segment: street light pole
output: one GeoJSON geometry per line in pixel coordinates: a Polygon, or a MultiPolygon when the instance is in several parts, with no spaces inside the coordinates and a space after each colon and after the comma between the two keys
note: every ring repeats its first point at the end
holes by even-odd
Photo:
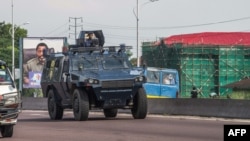
{"type": "MultiPolygon", "coordinates": [[[[12,9],[12,25],[11,30],[12,30],[11,34],[12,42],[12,75],[15,80],[15,31],[16,29],[14,25],[14,11],[13,13],[14,9],[13,0],[12,1],[11,5],[12,9]]],[[[29,22],[26,22],[22,24],[16,27],[19,27],[23,25],[29,24],[29,22]]]]}
{"type": "Polygon", "coordinates": [[[12,38],[12,75],[14,78],[15,80],[15,70],[14,57],[14,22],[13,18],[14,20],[13,15],[13,0],[12,1],[11,5],[12,9],[12,34],[11,32],[12,38]]]}
{"type": "MultiPolygon", "coordinates": [[[[136,38],[137,46],[136,44],[137,50],[137,67],[141,66],[140,65],[140,61],[139,50],[139,12],[138,8],[139,10],[139,5],[138,0],[136,2],[136,8],[137,6],[136,11],[136,38]]],[[[157,0],[149,0],[149,1],[143,4],[144,5],[149,3],[152,2],[159,1],[157,0]]]]}
{"type": "Polygon", "coordinates": [[[139,62],[140,64],[139,53],[139,27],[138,29],[139,25],[139,21],[138,8],[139,8],[138,4],[138,0],[137,1],[136,16],[136,23],[137,21],[136,26],[136,36],[137,40],[136,38],[137,44],[136,43],[137,47],[137,67],[141,66],[140,65],[139,62]]]}

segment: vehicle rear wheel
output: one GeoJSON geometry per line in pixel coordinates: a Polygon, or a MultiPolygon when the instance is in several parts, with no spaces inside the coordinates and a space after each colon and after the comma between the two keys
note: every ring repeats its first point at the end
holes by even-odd
{"type": "Polygon", "coordinates": [[[75,89],[75,90],[73,94],[74,98],[73,96],[73,111],[75,120],[80,121],[84,121],[88,119],[89,111],[89,101],[88,96],[86,92],[80,89],[75,89]]]}
{"type": "Polygon", "coordinates": [[[50,118],[50,119],[55,120],[61,120],[63,116],[63,112],[64,110],[57,102],[55,98],[55,95],[52,89],[50,89],[48,93],[48,110],[50,118]]]}
{"type": "Polygon", "coordinates": [[[142,88],[140,88],[135,96],[133,100],[134,104],[132,109],[131,110],[132,114],[135,120],[136,119],[142,119],[146,118],[147,112],[147,97],[144,89],[142,88]]]}
{"type": "Polygon", "coordinates": [[[15,125],[6,125],[1,127],[1,131],[2,137],[12,137],[13,133],[13,126],[15,125]]]}
{"type": "Polygon", "coordinates": [[[119,109],[103,109],[105,117],[108,118],[113,118],[117,116],[118,110],[119,109]]]}

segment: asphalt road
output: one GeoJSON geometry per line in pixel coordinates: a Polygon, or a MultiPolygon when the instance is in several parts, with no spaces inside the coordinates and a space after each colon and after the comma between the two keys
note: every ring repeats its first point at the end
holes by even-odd
{"type": "Polygon", "coordinates": [[[127,113],[118,113],[118,116],[114,119],[106,119],[102,113],[98,112],[91,112],[88,121],[74,121],[72,111],[68,111],[64,112],[63,120],[55,121],[50,120],[47,111],[35,111],[25,110],[20,113],[17,125],[14,126],[14,133],[12,138],[1,138],[0,136],[1,141],[72,141],[101,141],[99,140],[108,141],[185,141],[223,141],[223,124],[250,124],[250,120],[229,119],[196,117],[180,116],[170,116],[148,115],[146,119],[138,120],[133,119],[131,115],[127,113]]]}

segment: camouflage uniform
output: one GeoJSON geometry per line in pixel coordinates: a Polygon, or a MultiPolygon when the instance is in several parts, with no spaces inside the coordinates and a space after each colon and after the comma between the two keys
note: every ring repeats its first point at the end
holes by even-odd
{"type": "Polygon", "coordinates": [[[27,62],[24,66],[24,71],[23,69],[24,73],[24,77],[28,77],[28,74],[30,71],[35,72],[42,72],[43,66],[43,65],[39,60],[38,58],[35,58],[31,59],[28,61],[27,62]]]}
{"type": "MultiPolygon", "coordinates": [[[[24,64],[23,77],[25,77],[29,78],[29,73],[30,71],[35,72],[42,72],[43,66],[43,65],[39,60],[38,58],[34,58],[29,60],[28,60],[26,64],[24,64]]],[[[23,89],[23,90],[25,94],[25,96],[33,96],[34,94],[35,93],[36,93],[36,97],[42,97],[42,90],[39,88],[28,88],[30,89],[25,90],[27,89],[23,89]]]]}

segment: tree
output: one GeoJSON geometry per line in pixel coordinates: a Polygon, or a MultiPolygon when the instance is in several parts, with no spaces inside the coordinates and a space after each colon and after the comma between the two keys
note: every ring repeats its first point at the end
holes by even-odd
{"type": "Polygon", "coordinates": [[[126,53],[128,57],[129,59],[133,54],[130,50],[126,50],[126,53]]]}
{"type": "Polygon", "coordinates": [[[11,46],[11,33],[10,35],[9,30],[11,27],[10,23],[9,25],[4,24],[6,23],[5,22],[1,22],[3,23],[0,23],[0,48],[7,47],[7,46],[11,46]]]}
{"type": "MultiPolygon", "coordinates": [[[[2,60],[6,62],[10,67],[12,63],[12,36],[11,34],[12,24],[8,23],[7,25],[5,22],[0,22],[0,60],[2,60]]],[[[19,39],[25,37],[27,37],[27,30],[22,28],[18,27],[15,26],[15,33],[14,31],[15,37],[14,43],[15,61],[15,67],[18,68],[19,68],[19,62],[18,60],[20,59],[19,54],[19,39]]]]}
{"type": "Polygon", "coordinates": [[[129,50],[127,50],[126,53],[129,59],[130,57],[131,59],[130,60],[131,64],[134,66],[138,65],[137,64],[137,59],[135,58],[131,58],[132,57],[133,53],[129,50]]]}
{"type": "Polygon", "coordinates": [[[134,58],[130,59],[130,61],[133,66],[137,66],[137,58],[134,58]]]}

